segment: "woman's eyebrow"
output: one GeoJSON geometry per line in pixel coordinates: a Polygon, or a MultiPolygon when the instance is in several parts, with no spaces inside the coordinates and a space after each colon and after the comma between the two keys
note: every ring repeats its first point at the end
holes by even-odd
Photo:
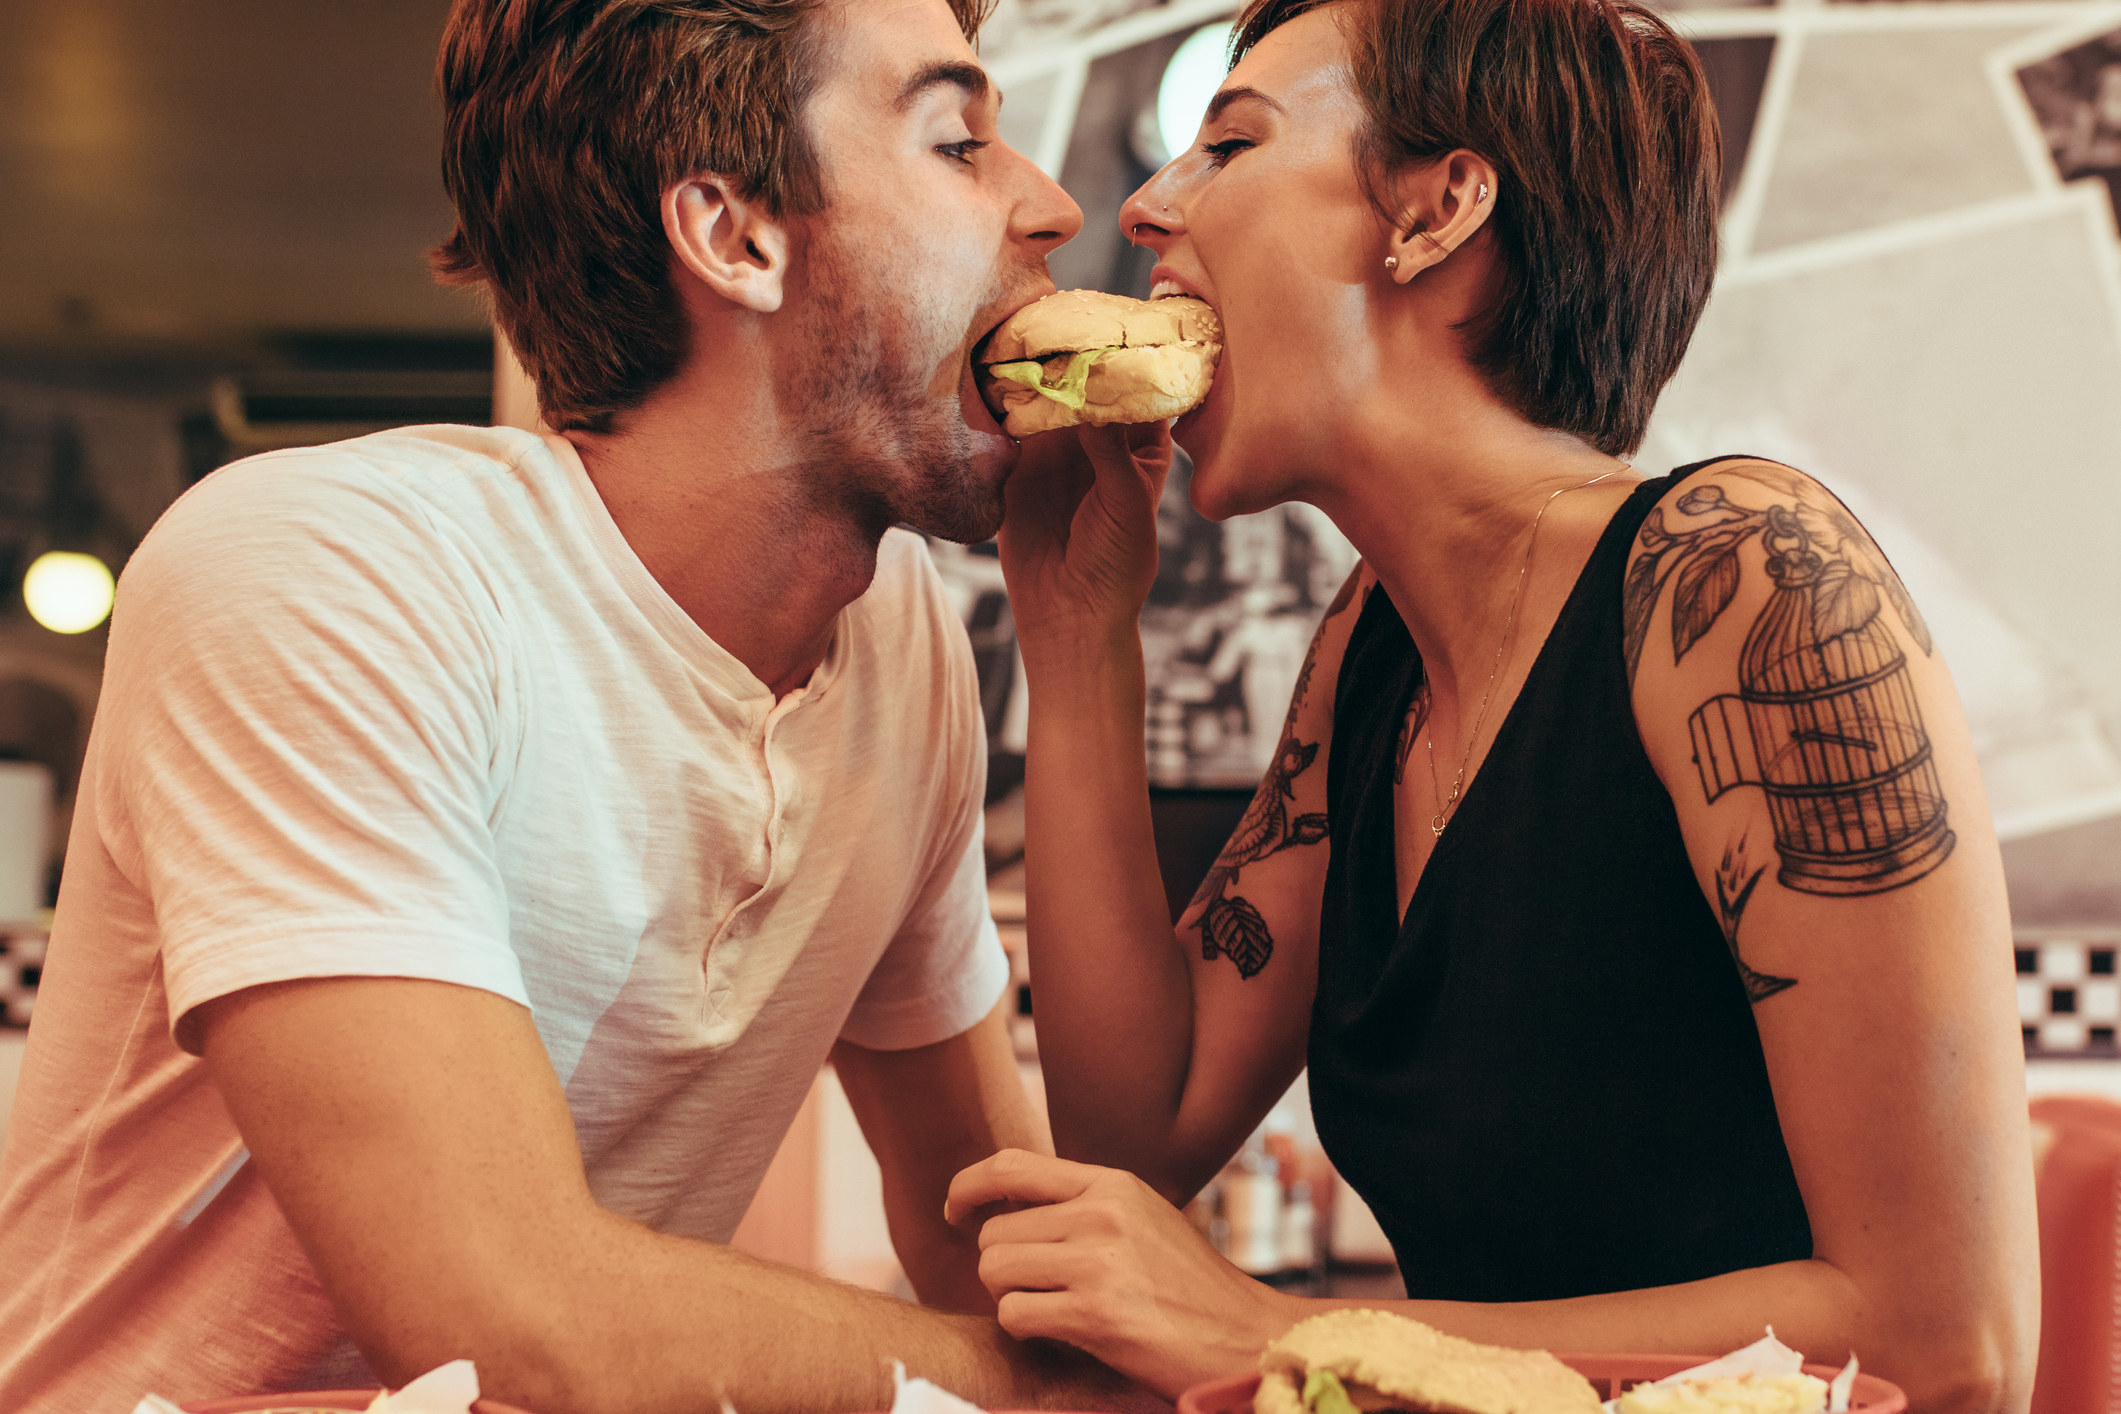
{"type": "Polygon", "coordinates": [[[1205,116],[1207,121],[1212,121],[1219,117],[1223,111],[1233,104],[1243,100],[1254,100],[1279,113],[1286,113],[1281,104],[1262,91],[1249,86],[1220,89],[1211,100],[1205,116]]]}

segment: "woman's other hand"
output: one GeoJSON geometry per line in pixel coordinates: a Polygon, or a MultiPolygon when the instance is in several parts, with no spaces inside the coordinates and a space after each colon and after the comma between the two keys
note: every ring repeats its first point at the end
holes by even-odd
{"type": "Polygon", "coordinates": [[[1102,644],[1119,635],[1132,644],[1137,618],[1154,577],[1157,559],[1156,511],[1172,455],[1168,426],[1159,423],[1066,429],[1026,439],[1006,489],[1006,519],[998,540],[1015,620],[1027,654],[1058,634],[1077,642],[1090,633],[1102,644]]]}
{"type": "Polygon", "coordinates": [[[1208,1245],[1183,1214],[1131,1173],[1007,1149],[961,1172],[950,1186],[945,1216],[958,1225],[979,1224],[980,1278],[997,1300],[999,1322],[1015,1338],[1051,1338],[1072,1344],[1168,1398],[1199,1382],[1253,1369],[1262,1348],[1302,1316],[1301,1302],[1247,1277],[1208,1245]]]}

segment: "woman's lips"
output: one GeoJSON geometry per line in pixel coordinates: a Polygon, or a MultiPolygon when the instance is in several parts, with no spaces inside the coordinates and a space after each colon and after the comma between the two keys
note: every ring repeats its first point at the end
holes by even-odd
{"type": "Polygon", "coordinates": [[[1208,300],[1192,283],[1167,266],[1160,264],[1151,270],[1152,285],[1149,298],[1154,299],[1172,296],[1183,296],[1199,299],[1213,307],[1213,301],[1208,300]]]}

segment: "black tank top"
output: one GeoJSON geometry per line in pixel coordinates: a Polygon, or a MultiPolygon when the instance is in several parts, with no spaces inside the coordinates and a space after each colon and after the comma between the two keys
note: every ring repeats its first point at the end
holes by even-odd
{"type": "Polygon", "coordinates": [[[1423,674],[1417,649],[1386,593],[1372,592],[1355,625],[1340,674],[1327,774],[1331,851],[1321,918],[1319,978],[1309,1042],[1310,1092],[1322,1141],[1338,1169],[1373,1208],[1396,1252],[1410,1297],[1483,1301],[1550,1299],[1663,1285],[1813,1255],[1808,1220],[1782,1137],[1750,1003],[1716,920],[1690,869],[1672,802],[1646,756],[1632,711],[1622,646],[1622,582],[1631,541],[1652,505],[1701,463],[1639,486],[1606,527],[1419,881],[1403,921],[1396,916],[1393,792],[1396,737],[1423,674]]]}

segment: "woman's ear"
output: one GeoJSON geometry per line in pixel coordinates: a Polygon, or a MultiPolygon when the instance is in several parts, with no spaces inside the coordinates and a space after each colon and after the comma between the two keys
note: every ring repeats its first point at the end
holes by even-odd
{"type": "Polygon", "coordinates": [[[1401,221],[1388,238],[1385,265],[1394,282],[1404,285],[1421,271],[1441,263],[1482,228],[1494,206],[1500,183],[1493,163],[1469,150],[1459,149],[1406,174],[1394,183],[1395,204],[1402,213],[1401,221]]]}
{"type": "Polygon", "coordinates": [[[781,308],[790,247],[787,230],[759,201],[740,195],[735,182],[719,175],[705,174],[672,185],[663,194],[662,215],[666,235],[680,263],[709,290],[734,304],[758,313],[771,313],[781,308]]]}

